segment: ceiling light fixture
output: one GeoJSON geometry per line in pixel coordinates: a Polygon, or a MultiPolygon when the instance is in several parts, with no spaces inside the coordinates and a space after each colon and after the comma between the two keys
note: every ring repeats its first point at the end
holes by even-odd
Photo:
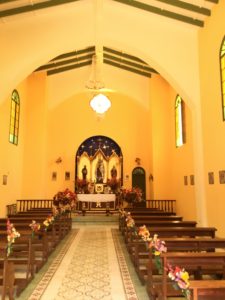
{"type": "Polygon", "coordinates": [[[91,74],[89,80],[86,85],[86,88],[91,92],[91,96],[92,98],[90,102],[91,107],[96,113],[100,114],[104,114],[111,106],[111,102],[108,98],[103,92],[103,90],[105,86],[101,75],[102,71],[101,58],[102,54],[100,53],[99,55],[95,54],[92,59],[92,69],[91,74]]]}
{"type": "Polygon", "coordinates": [[[109,99],[103,94],[100,93],[100,94],[95,95],[90,102],[90,105],[95,112],[99,114],[103,114],[111,107],[111,103],[109,99]]]}
{"type": "Polygon", "coordinates": [[[97,39],[97,36],[101,36],[100,32],[102,27],[102,12],[103,0],[95,0],[94,4],[94,8],[95,18],[94,16],[95,24],[94,23],[95,31],[95,53],[92,58],[91,72],[89,80],[86,84],[86,88],[91,92],[91,96],[92,98],[90,102],[91,107],[96,113],[100,114],[104,114],[111,106],[111,102],[105,94],[105,86],[104,82],[102,78],[103,54],[103,47],[101,39],[97,39]]]}

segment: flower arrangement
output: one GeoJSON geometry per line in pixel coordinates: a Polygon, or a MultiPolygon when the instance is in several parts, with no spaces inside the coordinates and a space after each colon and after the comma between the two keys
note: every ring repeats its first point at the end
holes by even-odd
{"type": "Polygon", "coordinates": [[[132,228],[136,227],[135,226],[135,222],[130,213],[128,213],[127,216],[126,221],[127,227],[132,228]]]}
{"type": "Polygon", "coordinates": [[[89,182],[85,179],[83,179],[77,178],[76,181],[76,191],[79,193],[87,193],[88,191],[88,186],[89,182]]]}
{"type": "Polygon", "coordinates": [[[111,189],[114,193],[115,192],[119,189],[120,185],[120,180],[119,180],[114,177],[111,177],[113,178],[107,180],[107,184],[111,189]]]}
{"type": "Polygon", "coordinates": [[[19,237],[20,237],[20,233],[16,231],[16,230],[13,224],[9,222],[11,221],[8,218],[7,223],[7,239],[8,243],[7,248],[7,256],[9,256],[12,252],[12,244],[15,243],[15,239],[19,237]]]}
{"type": "Polygon", "coordinates": [[[156,234],[154,234],[154,235],[150,242],[149,243],[149,248],[152,252],[154,254],[154,258],[155,264],[158,270],[159,274],[162,274],[163,270],[161,258],[161,253],[166,252],[167,252],[167,247],[165,246],[165,242],[158,239],[158,235],[156,234]]]}
{"type": "Polygon", "coordinates": [[[175,289],[180,289],[187,300],[190,300],[191,298],[189,286],[190,286],[189,279],[189,275],[187,271],[183,268],[181,270],[181,268],[177,266],[174,268],[170,265],[168,265],[167,268],[168,273],[168,277],[173,281],[174,281],[174,285],[173,285],[175,289]]]}
{"type": "Polygon", "coordinates": [[[55,219],[59,218],[57,217],[60,216],[60,208],[57,206],[53,205],[52,209],[52,213],[55,219]]]}
{"type": "Polygon", "coordinates": [[[149,244],[149,249],[152,249],[154,253],[155,256],[157,256],[161,255],[162,252],[167,252],[167,247],[165,245],[165,241],[162,241],[159,239],[157,234],[154,234],[154,236],[151,240],[149,244]]]}
{"type": "Polygon", "coordinates": [[[150,233],[146,227],[146,225],[142,225],[144,226],[139,227],[138,234],[145,242],[151,241],[150,234],[150,233]]]}
{"type": "Polygon", "coordinates": [[[136,187],[135,188],[129,189],[122,189],[122,198],[129,203],[141,202],[142,198],[142,192],[140,188],[136,187]]]}
{"type": "Polygon", "coordinates": [[[33,238],[35,233],[39,231],[41,226],[40,227],[40,223],[36,223],[35,219],[34,221],[33,219],[31,224],[29,224],[29,225],[32,231],[32,238],[33,238]]]}
{"type": "Polygon", "coordinates": [[[44,230],[47,231],[49,226],[52,224],[53,224],[54,220],[54,217],[51,215],[49,215],[46,219],[44,222],[43,220],[44,230]]]}
{"type": "Polygon", "coordinates": [[[77,198],[75,193],[71,191],[67,188],[63,191],[59,191],[55,196],[54,194],[53,200],[53,204],[57,207],[64,207],[66,206],[68,210],[71,210],[75,205],[77,198]]]}
{"type": "Polygon", "coordinates": [[[129,211],[126,216],[126,219],[125,219],[127,227],[133,232],[133,234],[137,235],[137,230],[134,219],[132,217],[129,211]]]}
{"type": "Polygon", "coordinates": [[[119,218],[123,218],[127,216],[127,212],[122,208],[122,210],[120,207],[119,212],[119,218]]]}

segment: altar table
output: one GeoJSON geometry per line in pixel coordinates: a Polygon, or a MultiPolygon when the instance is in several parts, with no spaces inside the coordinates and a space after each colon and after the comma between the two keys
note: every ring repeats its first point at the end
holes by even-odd
{"type": "Polygon", "coordinates": [[[79,201],[96,202],[106,202],[115,201],[115,194],[77,194],[78,200],[79,201]]]}
{"type": "Polygon", "coordinates": [[[107,208],[116,210],[115,209],[115,201],[116,199],[115,194],[77,194],[78,204],[78,206],[80,210],[84,209],[89,210],[96,210],[96,209],[100,210],[104,210],[107,208]]]}

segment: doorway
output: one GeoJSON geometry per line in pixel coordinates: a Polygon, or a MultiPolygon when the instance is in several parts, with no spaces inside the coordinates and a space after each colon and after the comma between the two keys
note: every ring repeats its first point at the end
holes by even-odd
{"type": "Polygon", "coordinates": [[[145,171],[144,169],[140,167],[137,167],[133,169],[132,174],[132,186],[133,188],[137,187],[141,189],[142,193],[142,196],[143,200],[146,200],[146,176],[145,171]]]}

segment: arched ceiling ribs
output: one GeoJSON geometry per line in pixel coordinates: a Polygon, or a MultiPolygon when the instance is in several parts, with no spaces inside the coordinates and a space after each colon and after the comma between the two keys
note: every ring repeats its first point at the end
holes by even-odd
{"type": "MultiPolygon", "coordinates": [[[[158,15],[162,17],[166,17],[177,21],[187,23],[191,25],[199,27],[203,27],[205,19],[211,15],[211,10],[213,6],[219,2],[219,0],[181,0],[138,0],[140,1],[132,0],[111,0],[124,5],[128,5],[135,8],[139,10],[144,10],[150,13],[158,15]]],[[[25,0],[0,0],[0,18],[6,18],[15,15],[32,12],[37,10],[49,8],[76,2],[81,0],[31,0],[33,1],[25,0]]]]}
{"type": "MultiPolygon", "coordinates": [[[[92,57],[95,53],[95,46],[91,46],[86,48],[74,51],[57,56],[48,63],[42,66],[35,70],[35,72],[46,71],[48,76],[51,75],[67,71],[89,65],[92,63],[92,57]]],[[[151,73],[158,73],[142,60],[134,56],[118,50],[109,48],[107,47],[103,47],[103,62],[112,66],[126,70],[146,77],[151,77],[151,73]]]]}

